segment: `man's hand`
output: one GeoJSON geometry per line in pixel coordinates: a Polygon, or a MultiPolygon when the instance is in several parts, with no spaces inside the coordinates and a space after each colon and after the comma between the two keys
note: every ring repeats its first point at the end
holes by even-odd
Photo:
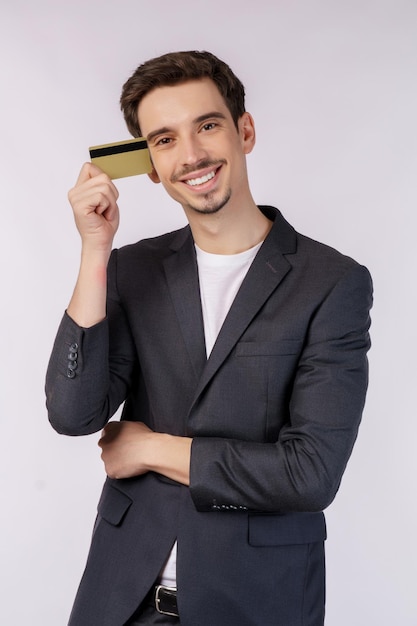
{"type": "Polygon", "coordinates": [[[126,478],[146,473],[149,469],[145,461],[148,455],[147,447],[149,440],[153,433],[146,425],[140,422],[120,421],[122,422],[111,422],[103,429],[101,438],[98,443],[102,450],[101,457],[104,463],[107,475],[112,478],[126,478]]]}
{"type": "Polygon", "coordinates": [[[188,485],[189,483],[189,471],[192,439],[154,432],[141,422],[122,421],[120,422],[111,422],[103,429],[102,436],[98,443],[102,450],[101,457],[104,463],[106,472],[109,477],[117,479],[134,477],[152,471],[159,473],[176,481],[188,485]]]}
{"type": "Polygon", "coordinates": [[[86,328],[95,325],[104,319],[106,314],[106,286],[107,266],[115,234],[119,225],[118,192],[111,179],[96,166],[90,163],[86,163],[81,170],[76,186],[67,194],[73,209],[76,224],[82,240],[82,249],[80,270],[72,298],[67,309],[68,315],[79,325],[86,328]]]}
{"type": "Polygon", "coordinates": [[[73,210],[76,224],[84,245],[90,249],[110,251],[119,223],[119,213],[117,201],[119,195],[117,189],[109,177],[98,167],[90,163],[85,163],[81,170],[75,186],[67,194],[73,210]]]}

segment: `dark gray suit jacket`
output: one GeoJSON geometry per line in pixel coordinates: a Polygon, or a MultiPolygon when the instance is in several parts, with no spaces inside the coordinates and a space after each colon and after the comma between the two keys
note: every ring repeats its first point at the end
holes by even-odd
{"type": "Polygon", "coordinates": [[[50,422],[60,434],[83,435],[99,431],[124,401],[123,419],[143,421],[157,431],[193,437],[190,489],[153,473],[126,480],[107,480],[101,497],[88,561],[69,623],[76,626],[121,626],[134,611],[158,575],[174,542],[178,540],[178,598],[182,626],[302,626],[317,626],[323,623],[325,522],[322,510],[333,501],[356,437],[366,394],[369,315],[373,291],[368,271],[348,257],[295,232],[275,208],[260,208],[275,223],[256,257],[229,312],[209,359],[206,359],[195,250],[189,227],[113,251],[109,266],[108,319],[90,329],[81,329],[65,314],[58,332],[47,373],[46,391],[50,422]]]}

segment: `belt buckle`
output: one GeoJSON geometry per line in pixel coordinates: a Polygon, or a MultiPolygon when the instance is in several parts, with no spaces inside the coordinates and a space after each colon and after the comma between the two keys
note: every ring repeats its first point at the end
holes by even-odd
{"type": "Polygon", "coordinates": [[[175,609],[173,606],[171,611],[165,610],[160,607],[161,601],[160,593],[166,591],[167,595],[174,599],[176,604],[176,597],[177,587],[169,587],[162,585],[157,585],[155,591],[155,608],[158,613],[170,616],[179,617],[178,609],[174,613],[175,609]]]}

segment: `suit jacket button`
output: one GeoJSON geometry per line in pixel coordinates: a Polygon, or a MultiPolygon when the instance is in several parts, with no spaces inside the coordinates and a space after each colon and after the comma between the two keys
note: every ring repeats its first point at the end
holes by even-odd
{"type": "Polygon", "coordinates": [[[71,379],[73,379],[76,375],[75,371],[72,369],[68,368],[67,371],[67,377],[71,379]]]}

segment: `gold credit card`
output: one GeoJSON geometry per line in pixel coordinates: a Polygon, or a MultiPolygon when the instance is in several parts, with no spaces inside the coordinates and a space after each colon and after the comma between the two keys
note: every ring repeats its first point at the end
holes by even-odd
{"type": "Polygon", "coordinates": [[[99,167],[112,179],[137,175],[151,172],[152,166],[146,140],[145,138],[141,137],[135,139],[90,147],[89,151],[92,163],[99,167]]]}

